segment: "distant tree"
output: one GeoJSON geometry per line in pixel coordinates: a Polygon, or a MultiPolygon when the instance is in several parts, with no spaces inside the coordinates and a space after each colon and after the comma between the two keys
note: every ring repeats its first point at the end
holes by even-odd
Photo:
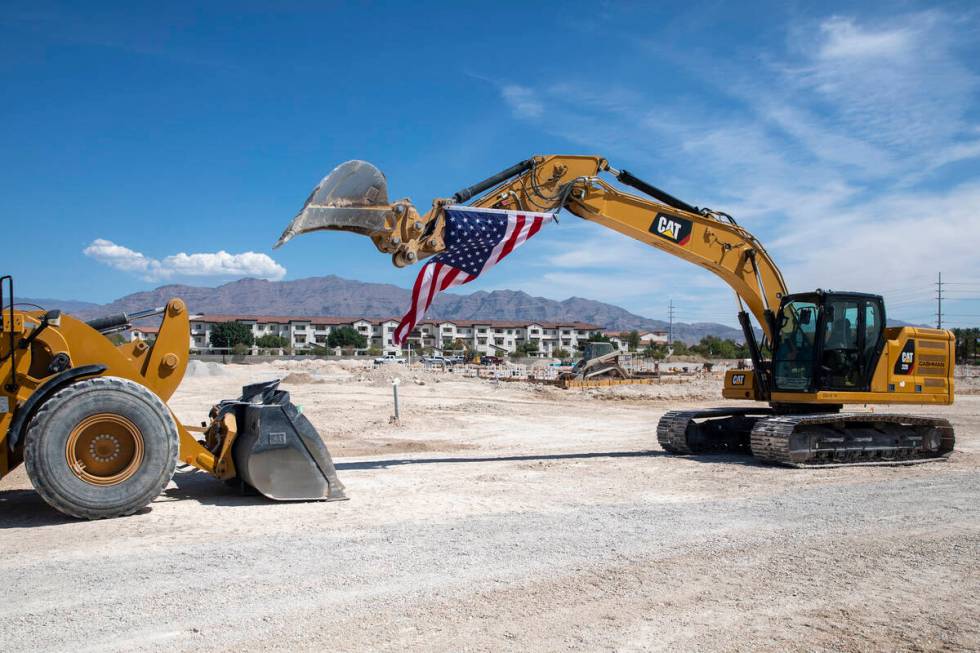
{"type": "Polygon", "coordinates": [[[212,327],[210,337],[210,343],[212,347],[219,348],[233,348],[235,345],[240,344],[250,347],[254,344],[254,336],[250,326],[242,323],[233,321],[216,324],[212,327]]]}
{"type": "Polygon", "coordinates": [[[628,333],[627,342],[629,351],[633,351],[634,352],[639,351],[641,343],[640,333],[636,330],[633,330],[628,333]]]}
{"type": "Polygon", "coordinates": [[[610,342],[610,338],[602,332],[598,331],[594,331],[589,334],[588,339],[589,342],[610,342]]]}
{"type": "Polygon", "coordinates": [[[240,343],[235,343],[232,347],[232,353],[236,355],[246,355],[249,351],[249,346],[244,343],[238,342],[240,343]]]}
{"type": "Polygon", "coordinates": [[[368,348],[367,354],[370,356],[380,356],[383,352],[381,348],[376,346],[371,346],[373,347],[368,348]]]}
{"type": "Polygon", "coordinates": [[[649,343],[646,348],[642,351],[642,355],[647,358],[652,358],[657,360],[661,360],[665,358],[667,354],[667,348],[666,344],[649,343]]]}
{"type": "Polygon", "coordinates": [[[513,358],[518,358],[529,357],[537,354],[538,350],[538,344],[534,341],[527,341],[520,344],[516,347],[515,351],[509,355],[513,358]]]}
{"type": "Polygon", "coordinates": [[[743,344],[739,344],[730,339],[722,339],[715,336],[709,335],[702,338],[698,344],[690,347],[690,351],[707,358],[726,358],[730,359],[739,358],[744,358],[748,356],[748,348],[743,344]]]}
{"type": "Polygon", "coordinates": [[[978,348],[980,348],[980,329],[976,328],[952,328],[954,334],[956,345],[955,355],[957,363],[966,364],[978,364],[978,348]]]}
{"type": "Polygon", "coordinates": [[[565,349],[561,348],[553,351],[553,356],[560,359],[567,359],[571,357],[570,352],[565,349]]]}
{"type": "Polygon", "coordinates": [[[330,347],[336,347],[358,349],[362,349],[367,347],[367,341],[366,337],[350,326],[343,326],[331,331],[327,338],[327,345],[330,347]]]}
{"type": "Polygon", "coordinates": [[[258,347],[268,349],[277,349],[286,347],[290,342],[284,337],[272,334],[266,334],[255,339],[255,343],[258,347]]]}

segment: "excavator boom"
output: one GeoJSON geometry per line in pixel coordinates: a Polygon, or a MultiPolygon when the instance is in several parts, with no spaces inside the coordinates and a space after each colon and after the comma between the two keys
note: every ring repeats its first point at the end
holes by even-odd
{"type": "Polygon", "coordinates": [[[732,288],[770,340],[773,334],[774,312],[787,291],[781,273],[758,240],[726,214],[692,206],[623,170],[615,170],[604,157],[573,155],[534,156],[444,199],[436,199],[423,214],[407,199],[389,203],[385,175],[365,161],[349,161],[335,168],[313,191],[304,206],[280,237],[277,248],[298,234],[322,230],[346,231],[369,236],[380,251],[391,254],[394,265],[404,267],[444,250],[443,237],[443,207],[468,202],[477,207],[556,212],[562,208],[579,217],[597,223],[712,271],[732,288]],[[646,198],[616,189],[600,175],[607,175],[646,194],[646,198]]]}
{"type": "Polygon", "coordinates": [[[718,408],[667,413],[658,424],[658,439],[665,450],[675,453],[748,450],[761,459],[790,465],[871,463],[924,460],[944,456],[952,450],[954,439],[948,420],[899,414],[839,413],[844,404],[952,404],[953,335],[941,330],[886,327],[883,298],[865,293],[820,291],[791,295],[778,268],[758,239],[723,212],[693,206],[597,156],[548,155],[531,157],[445,199],[436,199],[423,214],[407,199],[389,202],[384,174],[363,160],[342,164],[322,180],[276,246],[298,234],[318,230],[349,231],[369,236],[380,251],[391,254],[395,266],[406,266],[444,250],[445,207],[468,202],[473,207],[555,213],[562,209],[713,272],[734,290],[738,300],[739,318],[753,362],[752,370],[728,370],[723,395],[730,399],[768,401],[769,408],[718,408]],[[772,358],[765,361],[748,314],[753,316],[770,344],[772,358]],[[627,192],[610,183],[610,177],[640,193],[627,192]]]}

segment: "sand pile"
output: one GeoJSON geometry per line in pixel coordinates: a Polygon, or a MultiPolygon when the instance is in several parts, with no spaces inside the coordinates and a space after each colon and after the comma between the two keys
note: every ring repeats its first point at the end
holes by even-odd
{"type": "Polygon", "coordinates": [[[306,372],[292,372],[282,378],[282,383],[289,384],[301,384],[322,383],[326,382],[322,378],[306,372]]]}
{"type": "Polygon", "coordinates": [[[185,377],[195,378],[204,377],[214,377],[227,375],[227,371],[224,365],[216,362],[206,362],[198,360],[189,360],[185,374],[185,377]]]}
{"type": "Polygon", "coordinates": [[[954,381],[955,385],[954,390],[955,394],[972,395],[980,394],[980,368],[973,366],[969,366],[959,365],[954,372],[954,381]]]}
{"type": "Polygon", "coordinates": [[[689,378],[674,382],[667,382],[645,385],[624,385],[599,388],[590,388],[582,391],[597,399],[610,400],[720,400],[722,397],[723,379],[709,378],[689,378]]]}

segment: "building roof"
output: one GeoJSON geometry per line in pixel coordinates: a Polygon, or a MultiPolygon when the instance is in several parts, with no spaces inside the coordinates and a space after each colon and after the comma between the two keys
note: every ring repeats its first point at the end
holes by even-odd
{"type": "MultiPolygon", "coordinates": [[[[609,337],[628,338],[631,332],[632,331],[611,331],[607,330],[602,332],[609,337]]],[[[648,336],[667,335],[667,331],[660,331],[638,330],[638,334],[641,339],[648,336]]]]}
{"type": "MultiPolygon", "coordinates": [[[[288,324],[294,322],[300,322],[326,326],[348,325],[365,320],[373,325],[379,325],[385,322],[400,322],[400,317],[377,317],[349,316],[343,317],[321,316],[279,316],[228,314],[202,314],[191,316],[190,322],[222,323],[235,321],[265,323],[288,324]]],[[[452,324],[458,327],[466,327],[485,326],[493,328],[521,328],[531,325],[538,325],[546,329],[569,328],[580,330],[600,330],[600,326],[579,321],[561,322],[548,322],[533,320],[494,320],[424,319],[418,325],[431,325],[452,324]]]]}

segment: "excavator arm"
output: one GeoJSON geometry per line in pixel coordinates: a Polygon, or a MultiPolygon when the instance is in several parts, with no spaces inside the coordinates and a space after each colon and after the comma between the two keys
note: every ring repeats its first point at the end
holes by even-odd
{"type": "Polygon", "coordinates": [[[443,250],[444,208],[450,205],[468,203],[473,206],[517,210],[556,212],[562,208],[577,216],[599,224],[712,271],[734,290],[741,306],[751,312],[771,342],[774,330],[774,313],[787,290],[782,274],[758,240],[724,213],[694,207],[645,182],[626,171],[613,168],[606,159],[598,156],[549,155],[532,157],[447,198],[434,200],[430,209],[421,215],[409,199],[388,202],[385,176],[368,162],[350,161],[339,166],[321,181],[275,246],[279,247],[297,234],[319,230],[347,231],[369,236],[380,251],[391,254],[395,266],[407,266],[443,250]],[[600,175],[608,175],[646,195],[642,196],[615,188],[600,175]]]}
{"type": "Polygon", "coordinates": [[[837,413],[844,404],[889,403],[952,403],[952,334],[908,327],[883,329],[884,305],[879,295],[822,291],[789,296],[782,275],[759,241],[725,213],[692,206],[623,170],[617,170],[602,156],[534,156],[444,199],[438,199],[421,215],[408,199],[389,202],[385,177],[372,165],[359,160],[342,164],[321,181],[276,246],[301,233],[318,230],[342,230],[369,236],[379,250],[391,254],[395,266],[406,266],[444,250],[445,207],[458,204],[530,212],[569,212],[710,270],[734,290],[739,301],[739,318],[753,362],[753,370],[729,370],[726,374],[724,397],[769,402],[770,407],[730,407],[669,411],[658,422],[657,439],[664,451],[680,454],[743,451],[770,462],[796,466],[934,459],[948,455],[954,444],[952,428],[945,419],[897,414],[837,413]],[[775,313],[788,301],[810,306],[785,323],[793,330],[786,342],[777,337],[775,313]],[[772,361],[764,361],[748,314],[753,315],[774,348],[772,361]],[[823,337],[838,326],[854,334],[849,345],[829,346],[823,337]],[[628,192],[610,183],[612,179],[632,189],[628,192]],[[853,357],[859,349],[867,355],[853,357]]]}

